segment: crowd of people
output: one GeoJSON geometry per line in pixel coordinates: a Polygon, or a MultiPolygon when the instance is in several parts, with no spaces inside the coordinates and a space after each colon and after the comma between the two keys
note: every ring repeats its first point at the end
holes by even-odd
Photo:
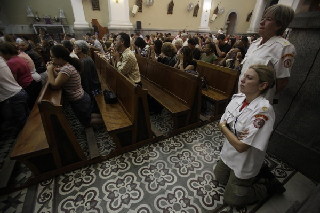
{"type": "Polygon", "coordinates": [[[64,96],[69,103],[81,123],[86,127],[96,122],[101,122],[98,109],[95,103],[93,91],[101,89],[96,69],[90,54],[90,48],[98,50],[102,56],[107,58],[114,67],[134,84],[142,86],[139,69],[135,54],[143,56],[197,76],[197,61],[201,60],[210,63],[235,69],[239,72],[238,94],[234,95],[220,121],[219,127],[226,138],[221,153],[221,158],[213,171],[219,183],[226,185],[224,196],[226,202],[231,205],[239,206],[249,204],[265,198],[272,193],[285,191],[263,163],[269,138],[272,131],[275,118],[273,107],[276,102],[277,93],[285,87],[288,81],[295,54],[294,46],[281,36],[292,20],[294,15],[292,8],[281,5],[273,5],[266,10],[260,23],[259,35],[243,35],[239,36],[225,35],[221,32],[215,35],[211,34],[189,33],[182,31],[176,35],[159,33],[144,36],[137,32],[131,35],[124,33],[106,35],[99,41],[98,36],[87,33],[82,40],[77,40],[70,35],[66,35],[60,45],[42,29],[39,34],[39,42],[37,43],[26,38],[14,38],[8,34],[0,38],[0,79],[1,135],[5,132],[12,132],[16,135],[23,126],[38,96],[43,84],[48,81],[53,89],[62,89],[64,96]]]}

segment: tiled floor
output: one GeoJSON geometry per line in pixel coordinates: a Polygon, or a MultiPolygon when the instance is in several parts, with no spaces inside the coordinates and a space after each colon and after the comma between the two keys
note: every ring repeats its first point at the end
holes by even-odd
{"type": "Polygon", "coordinates": [[[276,195],[269,199],[257,212],[258,213],[282,213],[286,212],[287,209],[291,207],[292,204],[296,201],[297,201],[301,202],[305,200],[311,192],[316,186],[316,184],[307,178],[303,175],[301,173],[297,172],[285,185],[286,191],[284,194],[280,195],[276,195]]]}
{"type": "MultiPolygon", "coordinates": [[[[223,137],[217,127],[217,123],[210,123],[199,128],[188,131],[154,144],[149,145],[106,161],[67,173],[41,183],[33,189],[24,190],[0,197],[0,212],[10,213],[15,212],[53,212],[89,212],[96,213],[100,212],[149,213],[158,212],[219,213],[234,213],[265,212],[282,213],[291,206],[294,201],[302,201],[316,185],[299,173],[294,174],[294,170],[275,158],[269,156],[266,162],[280,182],[285,182],[290,179],[286,186],[287,190],[284,195],[273,197],[257,211],[258,204],[253,205],[237,210],[223,204],[223,187],[215,181],[213,170],[220,153],[223,137]],[[29,199],[31,192],[34,193],[34,205],[27,205],[27,210],[24,201],[29,199]]],[[[101,154],[107,154],[114,146],[111,139],[102,128],[96,128],[95,133],[101,154]]],[[[71,120],[76,128],[74,130],[80,144],[86,149],[85,135],[83,135],[83,130],[71,115],[71,120]]],[[[155,117],[153,121],[163,133],[170,129],[159,122],[159,118],[155,117]]],[[[159,116],[167,119],[166,112],[159,116]]],[[[3,150],[8,153],[6,145],[3,150]]]]}

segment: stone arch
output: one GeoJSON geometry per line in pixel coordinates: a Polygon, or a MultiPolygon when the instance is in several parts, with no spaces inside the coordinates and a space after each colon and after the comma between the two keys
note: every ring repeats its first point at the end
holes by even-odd
{"type": "Polygon", "coordinates": [[[226,34],[229,35],[234,35],[235,33],[236,24],[237,20],[237,13],[234,11],[232,11],[232,13],[231,11],[227,17],[226,24],[226,34]]]}

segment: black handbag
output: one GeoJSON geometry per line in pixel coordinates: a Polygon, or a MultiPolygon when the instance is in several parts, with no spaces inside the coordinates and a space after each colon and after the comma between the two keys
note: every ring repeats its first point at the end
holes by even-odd
{"type": "Polygon", "coordinates": [[[106,90],[103,91],[104,98],[106,103],[108,104],[112,104],[117,103],[117,97],[115,93],[111,91],[106,89],[106,90]]]}

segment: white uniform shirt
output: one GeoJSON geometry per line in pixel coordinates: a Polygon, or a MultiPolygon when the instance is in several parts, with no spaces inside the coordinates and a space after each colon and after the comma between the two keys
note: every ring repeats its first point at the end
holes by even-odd
{"type": "Polygon", "coordinates": [[[0,57],[0,98],[0,102],[1,102],[10,98],[17,94],[22,88],[15,80],[11,71],[2,57],[0,57]]]}
{"type": "MultiPolygon", "coordinates": [[[[247,52],[243,61],[242,62],[243,66],[241,72],[238,84],[239,85],[245,71],[252,65],[258,64],[262,65],[266,65],[274,68],[276,72],[275,78],[278,79],[283,78],[290,77],[290,73],[293,62],[294,62],[295,50],[294,46],[287,40],[279,36],[275,36],[271,38],[265,43],[260,45],[262,37],[251,44],[247,52]]],[[[276,90],[276,86],[272,87],[274,88],[269,89],[265,97],[272,103],[275,95],[276,90]]]]}
{"type": "Polygon", "coordinates": [[[221,118],[221,122],[226,121],[231,131],[239,138],[239,132],[248,131],[248,133],[241,141],[246,144],[251,146],[247,151],[240,153],[231,145],[227,139],[225,139],[223,147],[221,151],[221,160],[230,168],[234,171],[236,177],[243,179],[248,179],[254,177],[258,174],[264,160],[269,139],[271,132],[272,132],[275,118],[275,114],[273,108],[268,101],[262,96],[260,96],[255,99],[247,106],[240,111],[239,111],[245,99],[245,95],[242,93],[234,95],[231,101],[228,105],[225,112],[221,118]]]}

